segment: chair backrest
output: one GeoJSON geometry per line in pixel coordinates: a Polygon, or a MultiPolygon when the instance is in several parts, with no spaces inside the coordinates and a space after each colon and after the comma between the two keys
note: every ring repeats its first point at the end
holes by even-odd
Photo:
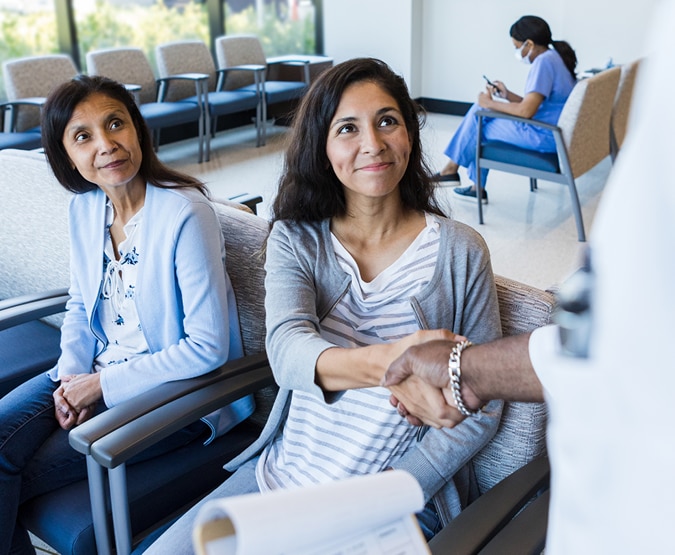
{"type": "MultiPolygon", "coordinates": [[[[70,282],[69,267],[69,234],[67,212],[72,193],[65,190],[55,179],[42,152],[6,149],[0,152],[0,221],[0,299],[68,287],[70,282]]],[[[50,322],[59,325],[63,316],[49,317],[50,322]]]]}
{"type": "Polygon", "coordinates": [[[578,82],[570,94],[559,118],[558,125],[561,129],[572,169],[572,173],[575,178],[583,174],[609,155],[610,123],[613,105],[621,71],[620,67],[615,67],[578,82]]]}
{"type": "MultiPolygon", "coordinates": [[[[9,60],[3,63],[3,73],[7,98],[10,101],[34,97],[47,97],[53,88],[70,79],[78,74],[78,70],[70,56],[63,54],[53,54],[55,55],[35,56],[9,60]]],[[[21,106],[18,111],[16,122],[16,130],[21,131],[38,126],[40,122],[39,108],[30,106],[21,106]]]]}
{"type": "MultiPolygon", "coordinates": [[[[161,44],[156,47],[156,60],[159,76],[166,77],[173,75],[187,73],[202,73],[208,75],[208,91],[214,91],[216,86],[216,67],[212,56],[206,44],[199,40],[188,40],[184,41],[177,41],[161,44]]],[[[193,83],[184,81],[174,81],[169,86],[165,99],[169,101],[175,101],[195,95],[195,87],[193,83]]]]}
{"type": "Polygon", "coordinates": [[[141,87],[136,96],[141,104],[157,101],[157,87],[154,73],[145,53],[140,48],[127,47],[96,50],[88,52],[86,56],[87,70],[89,74],[105,76],[126,85],[137,85],[141,87]]]}
{"type": "MultiPolygon", "coordinates": [[[[472,462],[479,489],[481,494],[490,489],[501,480],[525,464],[546,452],[546,408],[544,403],[529,403],[511,402],[505,404],[498,430],[492,440],[473,458],[472,462]]],[[[554,294],[501,276],[495,276],[503,334],[507,336],[525,333],[548,323],[555,304],[554,294]]]]}
{"type": "MultiPolygon", "coordinates": [[[[265,246],[269,230],[269,223],[265,219],[240,208],[234,208],[235,204],[230,201],[216,201],[214,203],[220,221],[226,248],[226,265],[236,299],[245,355],[261,353],[265,350],[264,266],[265,256],[265,246]]],[[[267,419],[277,391],[277,387],[270,387],[256,393],[256,410],[251,419],[263,427],[267,419]]]]}
{"type": "Polygon", "coordinates": [[[629,119],[629,115],[635,81],[642,59],[638,59],[630,63],[622,65],[620,78],[614,102],[611,119],[611,125],[613,136],[614,146],[617,150],[621,147],[625,137],[629,119]]]}
{"type": "MultiPolygon", "coordinates": [[[[266,57],[259,38],[255,35],[250,35],[242,34],[240,35],[229,35],[217,37],[215,41],[215,49],[218,67],[220,69],[249,64],[266,65],[266,57]]],[[[254,83],[254,77],[251,72],[242,72],[232,71],[227,74],[224,87],[227,91],[249,85],[254,83]]]]}

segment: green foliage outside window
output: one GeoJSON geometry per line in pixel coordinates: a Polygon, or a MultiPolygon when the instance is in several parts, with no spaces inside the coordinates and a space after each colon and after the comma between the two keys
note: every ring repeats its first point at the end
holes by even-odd
{"type": "MultiPolygon", "coordinates": [[[[155,45],[166,42],[184,39],[200,39],[208,44],[210,39],[207,13],[205,4],[200,2],[183,2],[176,6],[167,7],[161,0],[149,6],[133,3],[114,5],[105,0],[97,0],[93,10],[78,10],[78,0],[73,0],[81,59],[84,65],[86,52],[95,49],[125,46],[135,46],[145,51],[154,68],[155,64],[155,45]]],[[[232,15],[226,10],[226,30],[228,34],[250,33],[259,35],[267,57],[295,53],[315,53],[314,18],[310,15],[294,21],[283,12],[278,18],[273,9],[267,10],[260,19],[253,7],[232,15]]],[[[58,52],[57,37],[54,10],[50,9],[25,13],[0,10],[0,61],[27,56],[54,53],[58,52]]],[[[5,98],[4,85],[0,75],[0,99],[5,98]]]]}

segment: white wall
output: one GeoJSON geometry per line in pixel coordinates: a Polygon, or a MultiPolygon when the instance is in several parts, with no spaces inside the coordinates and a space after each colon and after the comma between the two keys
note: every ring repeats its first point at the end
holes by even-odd
{"type": "Polygon", "coordinates": [[[418,61],[422,59],[423,15],[424,0],[324,0],[324,48],[325,54],[332,57],[336,63],[355,57],[366,56],[384,59],[394,70],[405,78],[414,97],[422,96],[421,87],[423,80],[423,66],[418,61]]]}
{"type": "Polygon", "coordinates": [[[528,68],[516,62],[508,31],[512,23],[522,15],[531,14],[542,16],[551,26],[554,39],[568,41],[577,52],[579,71],[604,65],[610,56],[617,63],[627,62],[644,55],[644,44],[653,9],[660,0],[621,2],[614,0],[551,0],[547,2],[531,0],[396,0],[324,0],[324,27],[325,53],[338,62],[356,56],[374,56],[382,58],[406,78],[413,96],[468,102],[474,101],[477,93],[484,85],[482,73],[493,79],[500,79],[516,92],[522,90],[528,68]]]}

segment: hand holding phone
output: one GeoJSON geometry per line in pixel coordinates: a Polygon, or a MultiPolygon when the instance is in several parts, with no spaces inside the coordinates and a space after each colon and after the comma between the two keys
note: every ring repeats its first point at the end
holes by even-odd
{"type": "Polygon", "coordinates": [[[497,85],[488,79],[486,75],[483,75],[483,77],[487,83],[487,85],[493,88],[492,95],[493,96],[501,97],[502,95],[501,91],[497,85]]]}

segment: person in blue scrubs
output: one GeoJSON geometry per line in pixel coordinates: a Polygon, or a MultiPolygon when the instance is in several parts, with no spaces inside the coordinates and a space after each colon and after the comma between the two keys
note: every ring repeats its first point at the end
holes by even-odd
{"type": "MultiPolygon", "coordinates": [[[[497,81],[488,85],[486,91],[479,94],[478,100],[467,113],[444,153],[451,160],[434,176],[436,181],[460,184],[458,170],[460,166],[465,167],[472,185],[453,189],[455,194],[463,198],[476,199],[476,164],[477,118],[474,113],[480,109],[488,109],[556,125],[563,107],[576,82],[575,70],[577,62],[576,53],[566,41],[553,41],[550,28],[546,21],[537,16],[527,15],[522,17],[511,26],[510,35],[516,49],[515,56],[520,61],[531,66],[528,75],[523,96],[518,95],[509,90],[503,82],[497,81]]],[[[508,120],[486,118],[482,128],[482,140],[496,140],[543,152],[552,152],[556,150],[552,133],[527,124],[508,120]]],[[[488,171],[481,168],[481,184],[485,187],[488,171]]],[[[487,192],[483,189],[483,202],[487,203],[487,192]]]]}

